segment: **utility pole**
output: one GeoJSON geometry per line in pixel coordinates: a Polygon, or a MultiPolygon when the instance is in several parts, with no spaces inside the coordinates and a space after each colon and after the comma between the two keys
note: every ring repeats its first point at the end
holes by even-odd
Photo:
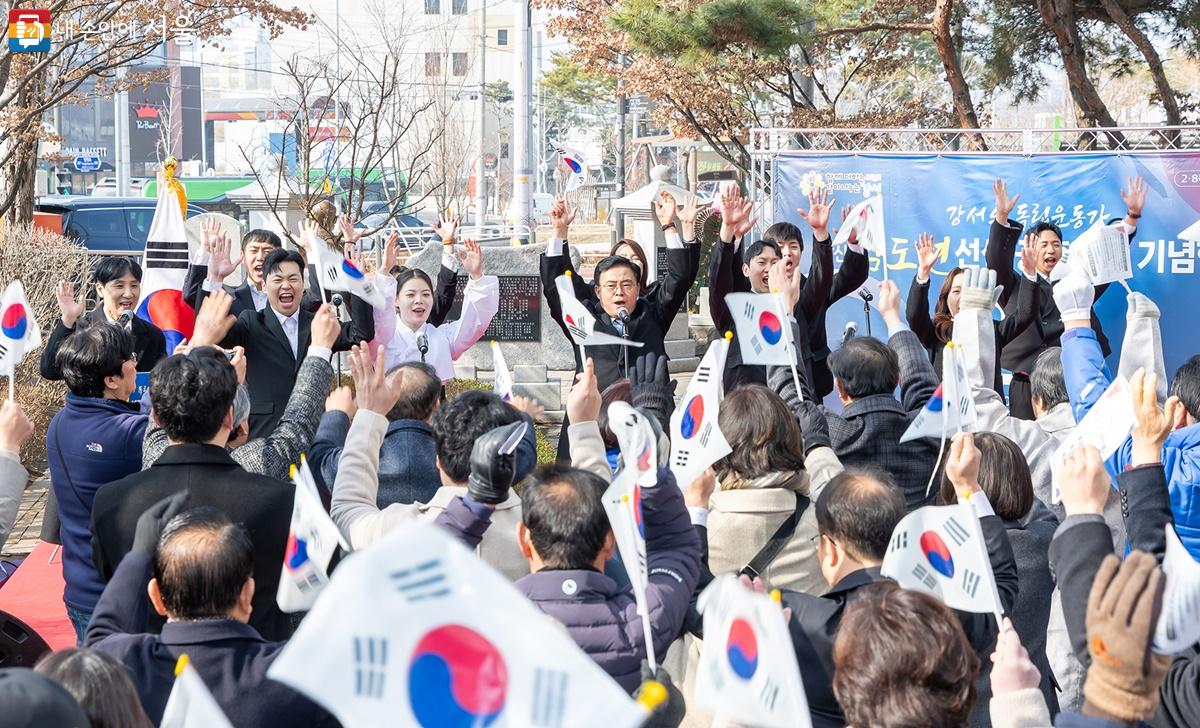
{"type": "Polygon", "coordinates": [[[514,51],[515,60],[513,158],[513,196],[511,206],[514,225],[524,228],[515,236],[523,244],[528,243],[531,236],[532,206],[531,185],[532,165],[531,161],[532,135],[530,116],[532,76],[531,11],[529,0],[517,0],[516,40],[514,51]]]}
{"type": "Polygon", "coordinates": [[[535,54],[537,74],[537,121],[536,126],[537,132],[535,145],[534,162],[536,166],[537,192],[544,193],[546,188],[545,169],[546,134],[545,130],[544,91],[542,80],[543,69],[542,60],[542,32],[538,31],[535,37],[535,54]]]}
{"type": "Polygon", "coordinates": [[[117,180],[117,196],[124,197],[131,195],[130,162],[130,147],[128,118],[129,106],[127,91],[123,88],[126,72],[125,66],[117,68],[117,82],[119,89],[114,95],[114,163],[117,180]]]}
{"type": "Polygon", "coordinates": [[[486,5],[487,0],[480,0],[480,22],[479,73],[478,112],[477,135],[478,154],[475,191],[475,215],[476,237],[481,238],[487,210],[487,189],[485,171],[486,139],[486,110],[487,106],[486,95],[486,55],[488,36],[486,5]]]}
{"type": "MultiPolygon", "coordinates": [[[[624,92],[624,80],[618,80],[617,91],[617,116],[616,187],[614,202],[625,196],[625,185],[626,169],[625,165],[626,147],[626,128],[627,98],[624,92]]],[[[624,238],[624,224],[623,217],[618,213],[614,213],[616,240],[624,238]]],[[[623,53],[619,58],[619,65],[624,68],[624,58],[623,53]]]]}

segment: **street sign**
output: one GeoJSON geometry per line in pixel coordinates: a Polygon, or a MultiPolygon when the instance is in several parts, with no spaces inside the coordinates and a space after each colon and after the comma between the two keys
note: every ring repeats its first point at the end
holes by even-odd
{"type": "Polygon", "coordinates": [[[483,162],[485,171],[493,171],[496,169],[498,161],[497,156],[493,153],[485,153],[483,156],[483,162]]]}
{"type": "Polygon", "coordinates": [[[99,171],[101,164],[100,157],[95,155],[82,155],[74,157],[74,167],[80,172],[92,172],[99,171]]]}

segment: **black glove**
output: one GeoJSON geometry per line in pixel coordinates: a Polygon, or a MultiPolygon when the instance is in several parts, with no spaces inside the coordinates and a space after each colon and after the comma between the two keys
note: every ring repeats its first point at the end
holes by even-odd
{"type": "Polygon", "coordinates": [[[637,358],[629,372],[632,406],[650,411],[658,421],[663,430],[668,429],[670,418],[675,406],[674,393],[676,382],[670,379],[668,368],[668,358],[649,351],[646,355],[637,358]]]}
{"type": "MultiPolygon", "coordinates": [[[[653,679],[661,684],[667,690],[667,699],[657,706],[643,725],[643,728],[677,728],[681,723],[685,715],[686,709],[685,699],[682,693],[673,683],[668,673],[660,665],[652,676],[647,660],[642,660],[641,673],[643,682],[653,679]]],[[[639,695],[643,688],[639,688],[639,695]]]]}
{"type": "Polygon", "coordinates": [[[134,538],[131,550],[144,552],[153,555],[166,524],[177,515],[187,509],[187,505],[190,495],[188,491],[180,491],[157,502],[144,511],[137,521],[134,538]]]}
{"type": "Polygon", "coordinates": [[[832,447],[828,424],[825,414],[821,406],[814,402],[806,400],[795,405],[793,409],[803,434],[805,455],[817,447],[832,447]]]}
{"type": "Polygon", "coordinates": [[[516,471],[516,450],[529,425],[523,420],[491,430],[475,441],[470,460],[471,469],[468,481],[468,497],[475,502],[487,505],[496,505],[505,501],[514,482],[516,471]]]}

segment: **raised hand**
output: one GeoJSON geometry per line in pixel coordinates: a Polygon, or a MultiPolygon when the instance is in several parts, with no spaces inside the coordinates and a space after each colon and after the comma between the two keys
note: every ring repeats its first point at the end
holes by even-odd
{"type": "Polygon", "coordinates": [[[206,218],[200,222],[202,234],[201,242],[202,250],[211,251],[211,246],[221,233],[221,227],[218,221],[214,218],[206,218]]]}
{"type": "Polygon", "coordinates": [[[442,240],[443,245],[453,245],[456,238],[456,233],[460,223],[460,219],[456,216],[444,215],[439,215],[438,225],[433,230],[442,240]]]}
{"type": "Polygon", "coordinates": [[[750,207],[742,197],[740,188],[735,184],[731,184],[721,191],[719,202],[722,223],[719,234],[720,239],[728,244],[732,242],[742,233],[739,233],[749,215],[750,207]]]}
{"type": "Polygon", "coordinates": [[[315,220],[307,219],[300,221],[300,233],[296,242],[306,253],[311,254],[312,249],[312,245],[322,243],[322,239],[319,233],[319,226],[315,220]]]}
{"type": "Polygon", "coordinates": [[[355,243],[348,243],[344,246],[343,253],[345,258],[360,271],[365,271],[365,258],[360,248],[355,243]]]}
{"type": "MultiPolygon", "coordinates": [[[[240,251],[236,254],[236,259],[231,254],[233,246],[231,239],[224,233],[219,231],[212,237],[208,248],[210,253],[209,274],[209,280],[219,284],[236,270],[242,259],[240,251]]],[[[206,230],[206,240],[208,240],[208,235],[206,230]]]]}
{"type": "Polygon", "coordinates": [[[570,423],[593,422],[597,420],[602,406],[601,394],[598,388],[598,381],[594,371],[594,363],[590,357],[585,360],[583,371],[576,375],[576,381],[569,392],[566,407],[568,419],[570,423]]]}
{"type": "Polygon", "coordinates": [[[393,232],[388,238],[384,250],[384,260],[381,272],[385,274],[389,275],[393,269],[397,264],[399,252],[399,243],[401,238],[399,232],[393,232]]]}
{"type": "Polygon", "coordinates": [[[939,254],[932,235],[924,232],[919,235],[916,245],[916,250],[918,258],[918,267],[917,280],[923,283],[928,281],[933,268],[938,259],[939,254]]]}
{"type": "Polygon", "coordinates": [[[954,436],[948,455],[945,472],[960,498],[968,498],[975,493],[981,490],[978,480],[981,455],[974,443],[973,435],[969,433],[959,433],[954,436]]]}
{"type": "Polygon", "coordinates": [[[696,238],[695,223],[699,213],[698,203],[699,197],[693,193],[685,202],[682,208],[679,209],[677,213],[682,227],[681,235],[687,243],[696,238]]]}
{"type": "Polygon", "coordinates": [[[1146,184],[1141,176],[1136,176],[1128,179],[1128,187],[1122,189],[1121,196],[1127,207],[1128,217],[1136,220],[1141,214],[1145,203],[1147,188],[1146,184]]]}
{"type": "Polygon", "coordinates": [[[678,204],[674,197],[666,191],[661,191],[659,197],[653,201],[656,217],[661,227],[665,228],[673,224],[678,208],[678,204]]]}
{"type": "Polygon", "coordinates": [[[1098,449],[1090,445],[1085,445],[1067,453],[1058,474],[1062,505],[1067,515],[1091,514],[1096,515],[1102,514],[1112,488],[1098,449]]]}
{"type": "Polygon", "coordinates": [[[815,239],[824,239],[828,237],[828,227],[830,212],[836,201],[830,198],[827,188],[822,187],[819,191],[815,190],[808,195],[809,208],[807,211],[801,208],[797,212],[812,227],[815,239]]]}
{"type": "Polygon", "coordinates": [[[538,401],[530,397],[520,396],[513,396],[509,404],[519,411],[529,416],[532,420],[537,421],[543,417],[545,409],[538,401]]]}
{"type": "Polygon", "coordinates": [[[325,405],[325,411],[330,412],[337,411],[342,412],[352,419],[356,413],[357,409],[352,388],[348,386],[338,386],[327,397],[325,405]]]}
{"type": "Polygon", "coordinates": [[[397,369],[389,378],[385,373],[385,347],[380,347],[373,362],[366,346],[354,345],[348,358],[357,397],[357,406],[361,409],[370,411],[386,416],[399,399],[404,369],[397,369]]]}
{"type": "Polygon", "coordinates": [[[73,283],[61,279],[56,286],[56,301],[62,316],[62,323],[68,328],[73,328],[78,319],[82,316],[85,310],[85,305],[83,297],[76,298],[73,283]]]}
{"type": "Polygon", "coordinates": [[[892,325],[900,321],[900,315],[901,297],[898,289],[893,281],[887,280],[881,282],[877,299],[878,310],[887,324],[892,325]]]}
{"type": "Polygon", "coordinates": [[[1132,463],[1137,466],[1157,463],[1161,462],[1162,447],[1168,437],[1174,429],[1182,404],[1178,396],[1171,396],[1166,402],[1164,408],[1159,408],[1157,401],[1157,374],[1139,368],[1130,379],[1130,385],[1136,424],[1132,431],[1132,463]]]}
{"type": "Polygon", "coordinates": [[[337,223],[342,235],[343,239],[346,244],[353,244],[358,242],[364,232],[356,228],[347,215],[340,215],[337,223]]]}
{"type": "Polygon", "coordinates": [[[34,431],[32,424],[18,403],[11,400],[5,400],[0,406],[0,449],[13,453],[19,453],[22,444],[34,431]]]}
{"type": "Polygon", "coordinates": [[[1013,209],[1019,199],[1020,194],[1009,198],[1005,181],[998,178],[993,185],[993,189],[995,197],[995,221],[1002,225],[1006,225],[1013,209]]]}
{"type": "MultiPolygon", "coordinates": [[[[841,218],[843,227],[853,208],[853,206],[848,204],[843,206],[841,213],[841,218]]],[[[851,229],[847,239],[848,244],[853,245],[857,244],[858,238],[857,226],[851,229]]]]}
{"type": "Polygon", "coordinates": [[[1010,619],[1006,617],[997,641],[997,646],[991,657],[992,662],[991,681],[993,695],[1002,695],[1028,688],[1038,688],[1041,676],[1037,668],[1031,661],[1010,619]]]}
{"type": "Polygon", "coordinates": [[[232,354],[229,360],[230,365],[234,368],[239,384],[245,384],[247,365],[244,346],[236,346],[231,350],[232,354]]]}
{"type": "Polygon", "coordinates": [[[234,299],[224,289],[218,289],[204,298],[195,318],[194,328],[190,343],[191,347],[206,346],[218,346],[228,333],[236,321],[235,317],[229,314],[234,299]]]}
{"type": "Polygon", "coordinates": [[[479,249],[479,244],[470,238],[466,238],[463,242],[463,250],[458,255],[458,261],[474,282],[483,277],[483,251],[479,249]]]}
{"type": "Polygon", "coordinates": [[[1037,240],[1036,235],[1031,234],[1025,241],[1021,248],[1020,259],[1020,266],[1022,271],[1026,277],[1032,280],[1037,280],[1037,240]]]}
{"type": "Polygon", "coordinates": [[[563,239],[567,239],[570,225],[574,222],[578,210],[570,208],[564,198],[558,198],[552,208],[550,214],[551,222],[554,229],[554,237],[563,239]]]}
{"type": "Polygon", "coordinates": [[[794,266],[789,275],[785,261],[781,259],[775,262],[768,271],[768,284],[771,292],[781,294],[785,308],[785,313],[790,314],[794,309],[799,300],[800,294],[800,281],[801,275],[799,266],[794,266]]]}
{"type": "Polygon", "coordinates": [[[332,349],[341,331],[341,324],[331,305],[327,304],[322,304],[316,313],[310,325],[310,342],[312,346],[328,349],[332,349]]]}

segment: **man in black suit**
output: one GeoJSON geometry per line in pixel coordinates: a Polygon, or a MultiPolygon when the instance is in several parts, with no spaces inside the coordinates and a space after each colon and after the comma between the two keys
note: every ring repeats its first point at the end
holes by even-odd
{"type": "MultiPolygon", "coordinates": [[[[809,194],[809,211],[799,210],[800,214],[813,228],[813,251],[809,274],[801,277],[801,296],[792,309],[792,315],[803,337],[798,343],[817,396],[821,400],[833,390],[833,379],[827,363],[829,353],[825,321],[828,308],[835,302],[859,289],[868,277],[869,261],[852,233],[838,273],[833,273],[833,252],[828,226],[832,203],[826,192],[809,194]]],[[[763,252],[759,243],[740,248],[736,242],[753,226],[748,202],[743,202],[737,187],[729,187],[721,197],[722,225],[709,259],[710,311],[719,332],[733,330],[733,322],[725,304],[725,296],[732,292],[768,293],[766,274],[768,266],[755,265],[755,254],[763,252]]],[[[789,276],[799,263],[803,252],[802,231],[790,222],[778,222],[768,228],[761,243],[772,245],[783,261],[789,276]]],[[[731,349],[726,364],[725,391],[744,383],[767,384],[764,367],[742,364],[739,346],[731,349]]]]}
{"type": "Polygon", "coordinates": [[[293,630],[292,618],[278,610],[275,597],[290,526],[294,488],[290,483],[247,472],[231,458],[225,447],[234,425],[233,405],[237,387],[237,375],[223,352],[210,346],[171,356],[151,373],[150,394],[155,422],[166,431],[171,444],[151,467],[100,487],[92,509],[93,558],[102,578],[111,579],[118,565],[132,547],[136,523],[140,515],[153,504],[174,493],[187,491],[191,506],[213,506],[246,527],[254,544],[255,558],[253,575],[256,586],[251,623],[266,639],[286,639],[293,630]]]}
{"type": "Polygon", "coordinates": [[[243,345],[247,360],[246,384],[251,395],[250,438],[265,437],[276,428],[295,384],[298,368],[309,353],[328,357],[334,352],[349,350],[353,345],[374,339],[374,320],[371,305],[355,296],[349,296],[351,320],[341,324],[341,331],[331,350],[310,350],[312,321],[315,314],[301,308],[304,261],[298,252],[278,248],[267,255],[264,266],[268,306],[261,311],[243,310],[234,321],[228,314],[230,299],[223,294],[210,297],[198,315],[192,341],[195,346],[218,345],[227,348],[243,345]]]}
{"type": "MultiPolygon", "coordinates": [[[[1004,287],[999,302],[1006,315],[1016,316],[1019,296],[1015,295],[1023,286],[1036,285],[1039,295],[1039,310],[1033,324],[1003,347],[1000,365],[1014,373],[1009,392],[1009,408],[1014,417],[1029,420],[1035,420],[1029,378],[1037,358],[1044,350],[1059,346],[1063,330],[1062,317],[1053,297],[1052,272],[1063,259],[1063,236],[1059,226],[1044,220],[1035,224],[1024,245],[1035,249],[1037,270],[1035,281],[1013,271],[1017,243],[1021,236],[1023,226],[1017,221],[1009,218],[1020,195],[1009,197],[1004,180],[997,179],[993,186],[995,197],[994,219],[990,227],[988,245],[985,256],[988,268],[996,272],[997,285],[1004,287]]],[[[1123,222],[1130,237],[1134,235],[1145,202],[1146,188],[1141,178],[1135,178],[1121,195],[1128,208],[1123,222]]],[[[1094,310],[1091,314],[1091,323],[1105,357],[1110,354],[1111,348],[1094,310]]],[[[1108,288],[1108,283],[1095,288],[1093,300],[1098,300],[1108,288]]]]}
{"type": "Polygon", "coordinates": [[[85,314],[85,303],[82,297],[76,298],[72,284],[64,280],[59,282],[56,291],[56,298],[61,314],[49,336],[40,358],[39,366],[41,375],[48,380],[62,380],[63,376],[56,359],[63,342],[78,329],[108,323],[123,326],[133,337],[138,372],[149,372],[166,354],[166,341],[163,332],[157,327],[136,315],[143,272],[139,264],[129,258],[113,256],[101,258],[92,272],[99,304],[92,312],[85,314]]]}
{"type": "MultiPolygon", "coordinates": [[[[846,724],[833,690],[833,648],[845,609],[864,586],[886,579],[879,572],[895,527],[905,516],[905,502],[888,474],[882,471],[846,469],[827,484],[814,503],[819,535],[818,554],[821,572],[832,588],[822,596],[784,590],[783,603],[793,611],[789,627],[812,717],[812,724],[820,728],[846,724]]],[[[1017,593],[1017,567],[1003,521],[994,514],[977,482],[978,456],[976,452],[973,473],[962,481],[967,485],[955,487],[972,492],[971,499],[980,513],[980,525],[1004,611],[1012,610],[1017,593]]],[[[970,643],[981,656],[989,655],[997,633],[993,615],[955,611],[970,643]]]]}
{"type": "Polygon", "coordinates": [[[85,639],[86,646],[116,658],[128,669],[140,701],[152,723],[159,724],[175,681],[175,665],[184,653],[233,725],[246,726],[338,725],[335,719],[315,703],[265,675],[286,643],[266,640],[248,623],[254,598],[266,588],[254,581],[255,549],[247,529],[213,507],[200,507],[181,513],[190,498],[183,491],[151,506],[137,521],[133,547],[122,560],[99,600],[85,639]],[[169,620],[158,634],[145,632],[150,607],[169,620]]]}

